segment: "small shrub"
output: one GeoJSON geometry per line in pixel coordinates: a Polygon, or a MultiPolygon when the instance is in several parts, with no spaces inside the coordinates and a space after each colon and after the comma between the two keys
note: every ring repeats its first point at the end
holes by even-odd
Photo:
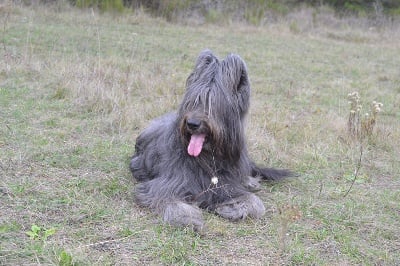
{"type": "Polygon", "coordinates": [[[289,13],[291,4],[289,2],[275,1],[266,1],[267,8],[277,13],[282,15],[286,15],[289,13]]]}
{"type": "Polygon", "coordinates": [[[394,8],[389,11],[389,15],[394,16],[400,16],[400,7],[396,8],[394,8]]]}
{"type": "Polygon", "coordinates": [[[254,6],[249,8],[248,8],[245,13],[244,16],[247,22],[248,22],[253,25],[260,25],[261,22],[264,17],[264,8],[260,8],[259,6],[254,6]]]}
{"type": "Polygon", "coordinates": [[[31,227],[31,230],[26,232],[26,233],[32,240],[36,240],[43,241],[43,242],[47,241],[47,238],[55,234],[56,231],[55,228],[45,229],[36,225],[37,224],[33,224],[31,227]]]}
{"type": "Polygon", "coordinates": [[[214,9],[210,9],[206,12],[205,17],[205,19],[207,23],[209,23],[213,24],[218,22],[221,16],[221,14],[218,10],[214,9]]]}
{"type": "Polygon", "coordinates": [[[74,265],[72,255],[71,255],[64,250],[62,250],[59,255],[59,259],[58,257],[59,262],[59,266],[70,266],[74,265]]]}
{"type": "Polygon", "coordinates": [[[92,7],[99,8],[102,12],[109,11],[113,11],[122,12],[124,9],[124,4],[123,0],[76,0],[75,5],[80,8],[85,8],[92,7]]]}
{"type": "Polygon", "coordinates": [[[294,21],[290,23],[289,28],[292,33],[296,34],[300,33],[300,30],[298,24],[294,21]]]}

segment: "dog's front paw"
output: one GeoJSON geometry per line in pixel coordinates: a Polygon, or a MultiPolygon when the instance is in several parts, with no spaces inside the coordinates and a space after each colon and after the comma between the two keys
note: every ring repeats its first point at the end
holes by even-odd
{"type": "Polygon", "coordinates": [[[163,221],[171,225],[176,226],[180,226],[189,227],[198,232],[202,232],[205,228],[203,218],[201,211],[198,207],[179,201],[175,201],[165,205],[163,216],[163,221]]]}
{"type": "Polygon", "coordinates": [[[235,198],[223,203],[219,204],[216,209],[216,213],[225,218],[232,220],[237,220],[247,218],[245,217],[255,218],[257,219],[262,217],[265,213],[265,209],[264,205],[260,199],[256,195],[252,194],[248,194],[241,197],[235,198]]]}

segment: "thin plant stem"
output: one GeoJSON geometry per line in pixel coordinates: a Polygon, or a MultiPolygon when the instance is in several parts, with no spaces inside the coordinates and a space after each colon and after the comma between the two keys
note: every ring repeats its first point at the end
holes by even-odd
{"type": "Polygon", "coordinates": [[[363,150],[363,146],[364,145],[360,144],[360,153],[358,162],[355,170],[354,177],[350,186],[347,191],[344,195],[343,197],[346,197],[349,193],[354,185],[356,180],[358,176],[359,171],[361,167],[362,162],[363,150]]]}

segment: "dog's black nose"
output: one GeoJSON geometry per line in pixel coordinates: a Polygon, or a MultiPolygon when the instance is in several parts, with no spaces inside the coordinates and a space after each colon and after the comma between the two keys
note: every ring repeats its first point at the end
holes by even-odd
{"type": "Polygon", "coordinates": [[[186,123],[189,129],[191,130],[195,130],[199,128],[201,124],[201,121],[200,120],[191,118],[192,119],[187,119],[186,123]]]}

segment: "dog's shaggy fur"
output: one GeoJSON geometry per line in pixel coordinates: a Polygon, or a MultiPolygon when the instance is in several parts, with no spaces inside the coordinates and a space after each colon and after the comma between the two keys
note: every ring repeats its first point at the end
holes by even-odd
{"type": "Polygon", "coordinates": [[[140,182],[136,188],[135,195],[138,203],[142,206],[149,207],[162,216],[164,221],[173,225],[190,226],[197,230],[202,230],[204,224],[200,208],[208,210],[228,219],[236,220],[248,217],[259,218],[264,214],[265,208],[261,200],[251,192],[258,188],[258,179],[277,180],[290,175],[291,171],[257,167],[249,158],[245,140],[243,122],[249,107],[250,85],[244,61],[238,55],[228,55],[222,62],[216,58],[211,51],[206,50],[199,55],[193,71],[187,79],[184,98],[177,113],[171,113],[154,120],[137,138],[135,154],[130,162],[130,168],[134,177],[140,182]]]}

